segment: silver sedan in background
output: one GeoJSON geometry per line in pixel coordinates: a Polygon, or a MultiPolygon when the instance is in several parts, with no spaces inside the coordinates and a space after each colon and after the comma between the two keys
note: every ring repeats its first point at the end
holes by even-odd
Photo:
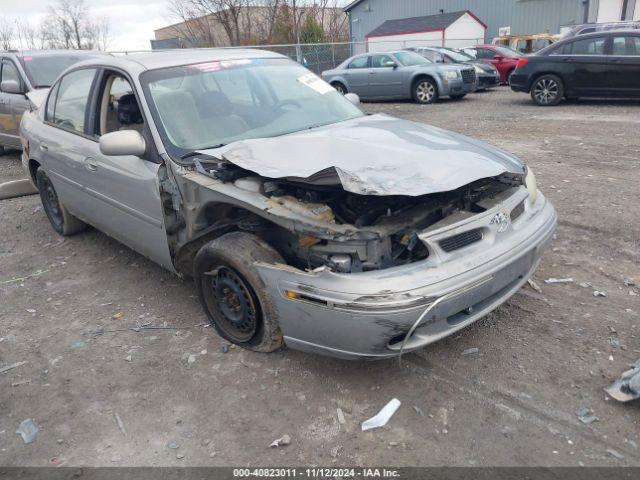
{"type": "Polygon", "coordinates": [[[355,93],[363,99],[412,99],[418,103],[426,104],[435,103],[441,96],[449,96],[452,100],[460,99],[476,89],[476,75],[473,67],[464,65],[448,65],[435,63],[414,52],[403,50],[390,52],[362,54],[349,58],[336,68],[322,73],[322,78],[342,93],[355,93]]]}

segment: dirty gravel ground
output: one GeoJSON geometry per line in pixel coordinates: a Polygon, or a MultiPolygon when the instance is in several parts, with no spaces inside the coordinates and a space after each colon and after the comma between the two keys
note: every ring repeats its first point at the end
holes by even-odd
{"type": "MultiPolygon", "coordinates": [[[[74,465],[363,465],[640,465],[640,404],[616,404],[601,389],[640,356],[640,297],[638,288],[624,285],[624,276],[640,281],[640,219],[638,212],[640,169],[640,102],[579,101],[545,109],[533,106],[526,96],[502,89],[428,107],[404,103],[364,104],[364,109],[433,124],[483,139],[517,154],[536,171],[540,187],[555,204],[561,216],[557,236],[534,278],[542,288],[542,295],[527,286],[494,313],[465,330],[399,362],[351,363],[285,350],[267,356],[235,348],[221,354],[222,341],[207,327],[191,283],[177,278],[94,229],[64,240],[52,231],[36,196],[0,201],[0,367],[17,362],[28,362],[0,376],[0,465],[74,465]],[[396,396],[403,404],[385,428],[361,433],[359,424],[396,396]],[[26,446],[15,431],[21,421],[32,417],[42,428],[35,442],[26,446]],[[579,407],[590,407],[600,420],[585,426],[574,414],[579,407]],[[269,443],[284,434],[292,436],[289,447],[269,449],[269,443]],[[573,284],[545,285],[547,277],[573,277],[573,284]],[[176,330],[126,330],[146,322],[176,330]],[[338,423],[336,408],[343,409],[347,423],[338,423]],[[610,447],[624,456],[621,460],[606,452],[610,447]],[[461,356],[464,350],[475,346],[480,352],[461,356]],[[120,431],[114,414],[122,419],[126,434],[120,431]],[[594,297],[593,290],[606,291],[606,297],[594,297]],[[10,280],[42,272],[22,281],[10,280]]],[[[16,155],[0,158],[0,181],[20,173],[16,155]]]]}

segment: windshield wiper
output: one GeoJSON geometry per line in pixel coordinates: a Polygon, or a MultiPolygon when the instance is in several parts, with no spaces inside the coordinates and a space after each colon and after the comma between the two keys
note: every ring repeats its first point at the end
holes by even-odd
{"type": "MultiPolygon", "coordinates": [[[[186,153],[180,156],[180,160],[185,160],[192,157],[200,155],[204,156],[208,156],[208,155],[200,151],[195,151],[195,150],[186,153]]],[[[228,144],[222,143],[213,146],[203,147],[202,150],[220,148],[225,146],[228,144]]]]}

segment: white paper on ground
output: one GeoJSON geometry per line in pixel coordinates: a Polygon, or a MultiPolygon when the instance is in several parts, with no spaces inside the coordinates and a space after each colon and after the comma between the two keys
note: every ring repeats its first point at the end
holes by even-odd
{"type": "Polygon", "coordinates": [[[378,414],[362,423],[362,431],[364,431],[375,428],[380,427],[385,425],[397,410],[400,407],[401,403],[398,399],[394,398],[382,408],[378,414]]]}

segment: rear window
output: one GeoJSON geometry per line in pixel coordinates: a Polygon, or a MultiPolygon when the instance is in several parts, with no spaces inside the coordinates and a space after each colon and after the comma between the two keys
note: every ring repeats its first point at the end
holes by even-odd
{"type": "Polygon", "coordinates": [[[50,87],[61,73],[69,67],[81,61],[96,58],[92,56],[84,54],[66,54],[64,55],[37,55],[31,56],[27,55],[20,57],[20,61],[30,81],[34,88],[50,87]]]}

